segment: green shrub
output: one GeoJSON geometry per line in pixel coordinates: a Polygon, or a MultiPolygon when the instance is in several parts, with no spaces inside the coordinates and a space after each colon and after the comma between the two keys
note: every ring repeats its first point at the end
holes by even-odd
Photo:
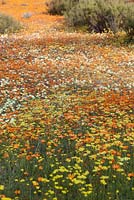
{"type": "Polygon", "coordinates": [[[65,16],[67,22],[71,25],[80,27],[83,26],[90,32],[99,32],[99,33],[111,31],[115,33],[121,30],[122,31],[123,30],[126,32],[128,39],[132,40],[134,37],[134,3],[125,3],[124,0],[78,0],[80,1],[71,8],[71,9],[66,11],[65,16]]]}
{"type": "Polygon", "coordinates": [[[65,11],[66,11],[72,8],[73,6],[74,5],[80,1],[78,0],[48,0],[46,3],[46,5],[48,9],[48,13],[52,14],[53,15],[57,14],[59,15],[63,15],[65,11]]]}
{"type": "Polygon", "coordinates": [[[133,4],[129,4],[127,5],[125,10],[124,11],[122,15],[123,23],[122,28],[123,26],[123,31],[124,29],[127,34],[128,41],[129,40],[133,40],[134,42],[134,2],[133,4]]]}
{"type": "Polygon", "coordinates": [[[65,12],[65,17],[67,21],[70,24],[68,25],[77,26],[88,26],[89,22],[89,18],[90,18],[92,11],[93,13],[95,1],[93,0],[91,0],[89,3],[89,0],[80,0],[79,3],[75,4],[71,9],[65,12]]]}
{"type": "Polygon", "coordinates": [[[86,30],[90,32],[95,32],[99,33],[111,31],[115,33],[121,30],[126,32],[127,36],[130,40],[134,38],[134,3],[127,3],[126,4],[124,0],[50,0],[47,4],[48,8],[48,12],[51,14],[64,14],[66,20],[69,25],[76,27],[84,27],[84,30],[86,30]]]}
{"type": "Polygon", "coordinates": [[[107,31],[108,32],[110,30],[115,33],[116,32],[118,31],[121,26],[121,14],[123,10],[123,7],[121,1],[116,0],[116,1],[96,0],[96,3],[91,14],[91,15],[88,26],[89,26],[89,31],[92,31],[99,32],[99,33],[107,31]]]}
{"type": "Polygon", "coordinates": [[[67,12],[66,13],[66,18],[69,23],[70,24],[74,26],[81,26],[86,25],[89,31],[92,32],[92,31],[97,32],[102,32],[112,30],[113,32],[117,32],[121,24],[121,15],[122,11],[124,8],[122,5],[122,1],[116,1],[96,0],[80,0],[78,1],[80,2],[67,12]]]}
{"type": "Polygon", "coordinates": [[[65,12],[65,5],[62,0],[61,1],[59,0],[53,0],[46,2],[46,3],[48,10],[48,12],[53,15],[57,14],[62,15],[63,13],[64,10],[65,12]]]}
{"type": "Polygon", "coordinates": [[[14,32],[20,29],[21,27],[20,23],[16,21],[16,20],[11,17],[4,14],[0,13],[0,34],[1,34],[7,33],[14,32]]]}

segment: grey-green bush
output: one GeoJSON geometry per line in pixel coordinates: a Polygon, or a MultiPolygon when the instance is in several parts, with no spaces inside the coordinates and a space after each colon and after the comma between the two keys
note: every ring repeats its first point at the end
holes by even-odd
{"type": "Polygon", "coordinates": [[[70,25],[77,26],[83,26],[87,25],[88,26],[90,18],[91,15],[94,9],[95,3],[95,2],[96,1],[92,0],[89,2],[89,0],[80,0],[79,3],[75,4],[71,9],[65,12],[65,17],[67,21],[70,25]]]}
{"type": "Polygon", "coordinates": [[[0,13],[0,34],[9,33],[14,32],[20,29],[21,27],[20,23],[16,21],[16,20],[11,17],[4,14],[0,13]]]}
{"type": "Polygon", "coordinates": [[[46,5],[48,9],[48,13],[53,15],[57,14],[58,15],[63,15],[65,11],[67,11],[71,9],[75,4],[79,2],[79,0],[48,0],[46,3],[46,5]]]}
{"type": "Polygon", "coordinates": [[[134,42],[134,3],[130,4],[127,4],[127,5],[123,13],[122,12],[122,17],[123,23],[122,22],[123,31],[124,29],[127,34],[127,36],[129,40],[133,40],[134,42]]]}
{"type": "Polygon", "coordinates": [[[99,33],[111,31],[115,33],[121,30],[126,32],[127,36],[130,40],[134,39],[134,3],[125,3],[124,0],[79,0],[79,2],[73,6],[70,10],[66,11],[65,16],[65,17],[67,21],[70,25],[82,27],[80,26],[86,26],[88,31],[91,32],[99,32],[99,33]]]}
{"type": "Polygon", "coordinates": [[[65,16],[67,20],[69,23],[70,24],[74,26],[79,26],[86,25],[89,32],[102,32],[112,30],[113,32],[117,32],[121,25],[121,15],[122,11],[124,8],[122,4],[122,1],[118,0],[114,1],[98,0],[80,0],[78,1],[80,2],[67,12],[66,12],[65,16]]]}
{"type": "Polygon", "coordinates": [[[50,0],[48,4],[48,9],[49,13],[54,14],[64,14],[66,20],[69,25],[77,27],[85,27],[84,29],[90,32],[95,32],[99,33],[111,31],[115,33],[121,30],[125,31],[128,37],[128,38],[133,39],[134,35],[134,3],[125,3],[125,0],[50,0]]]}

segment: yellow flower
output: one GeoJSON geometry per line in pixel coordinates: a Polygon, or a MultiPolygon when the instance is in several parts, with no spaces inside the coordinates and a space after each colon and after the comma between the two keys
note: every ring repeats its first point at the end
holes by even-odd
{"type": "Polygon", "coordinates": [[[67,190],[62,190],[61,192],[64,194],[65,194],[69,191],[67,190]]]}
{"type": "Polygon", "coordinates": [[[4,190],[4,185],[0,185],[0,190],[4,190]]]}
{"type": "Polygon", "coordinates": [[[20,182],[25,182],[25,179],[21,179],[20,182]]]}
{"type": "Polygon", "coordinates": [[[77,185],[78,184],[85,184],[85,181],[83,180],[79,180],[81,179],[74,178],[72,181],[73,183],[77,185]]]}
{"type": "Polygon", "coordinates": [[[93,186],[91,185],[93,184],[86,184],[86,188],[87,186],[91,191],[93,186]]]}
{"type": "Polygon", "coordinates": [[[53,177],[52,180],[54,181],[58,179],[63,178],[63,175],[57,175],[53,177]]]}
{"type": "Polygon", "coordinates": [[[79,151],[81,152],[85,150],[86,149],[82,147],[78,149],[80,150],[79,151]]]}
{"type": "Polygon", "coordinates": [[[32,183],[34,186],[38,186],[40,184],[36,181],[32,181],[32,183]]]}
{"type": "Polygon", "coordinates": [[[44,182],[45,183],[49,182],[49,180],[45,178],[42,177],[38,177],[38,181],[40,182],[44,182]]]}
{"type": "Polygon", "coordinates": [[[67,158],[66,161],[67,162],[71,162],[71,159],[67,158]]]}
{"type": "Polygon", "coordinates": [[[7,197],[3,197],[3,198],[0,199],[2,200],[12,200],[12,199],[7,197]]]}
{"type": "Polygon", "coordinates": [[[57,200],[57,198],[55,197],[51,200],[57,200]]]}
{"type": "Polygon", "coordinates": [[[82,191],[81,193],[86,197],[92,193],[92,191],[82,191]]]}
{"type": "Polygon", "coordinates": [[[105,180],[103,179],[101,179],[100,182],[101,184],[106,185],[107,184],[105,180]]]}
{"type": "Polygon", "coordinates": [[[68,171],[64,166],[60,166],[59,169],[60,172],[68,172],[68,171]]]}
{"type": "Polygon", "coordinates": [[[79,175],[78,174],[77,179],[85,179],[88,178],[84,175],[79,175]]]}
{"type": "Polygon", "coordinates": [[[102,166],[102,170],[107,170],[109,167],[110,166],[102,166]]]}
{"type": "Polygon", "coordinates": [[[54,191],[52,190],[48,190],[48,193],[52,195],[54,194],[54,191]]]}
{"type": "Polygon", "coordinates": [[[63,187],[61,186],[55,185],[55,188],[59,190],[63,190],[63,187]]]}
{"type": "Polygon", "coordinates": [[[108,176],[101,176],[101,179],[108,179],[110,177],[108,176]]]}

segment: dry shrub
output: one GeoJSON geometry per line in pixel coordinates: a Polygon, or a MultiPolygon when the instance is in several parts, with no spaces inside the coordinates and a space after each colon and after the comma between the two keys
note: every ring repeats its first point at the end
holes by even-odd
{"type": "Polygon", "coordinates": [[[20,23],[18,22],[10,16],[0,13],[0,34],[8,33],[13,32],[14,32],[20,29],[21,27],[20,23]]]}

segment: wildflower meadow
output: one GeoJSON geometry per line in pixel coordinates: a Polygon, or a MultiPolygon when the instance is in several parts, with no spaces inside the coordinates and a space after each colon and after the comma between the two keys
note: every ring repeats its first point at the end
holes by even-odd
{"type": "Polygon", "coordinates": [[[0,199],[5,200],[134,200],[134,48],[133,44],[125,44],[116,38],[124,38],[121,34],[115,36],[112,33],[92,34],[69,30],[65,26],[64,17],[60,16],[52,16],[46,13],[44,1],[5,0],[4,4],[0,4],[0,12],[9,14],[22,23],[23,27],[19,32],[0,35],[0,199]],[[33,13],[28,18],[23,17],[24,13],[33,13]]]}

